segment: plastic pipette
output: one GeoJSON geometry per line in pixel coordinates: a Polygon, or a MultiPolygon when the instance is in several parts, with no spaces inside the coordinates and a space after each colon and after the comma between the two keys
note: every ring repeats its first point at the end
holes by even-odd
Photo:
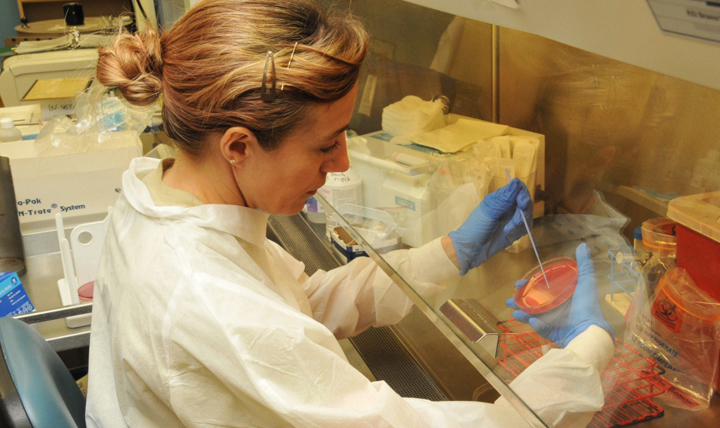
{"type": "MultiPolygon", "coordinates": [[[[546,283],[547,287],[550,288],[549,282],[546,275],[545,271],[536,246],[533,239],[529,225],[524,214],[522,210],[520,210],[520,213],[533,249],[539,264],[542,273],[546,283]]],[[[504,168],[509,182],[512,180],[509,173],[508,168],[504,168]]]]}

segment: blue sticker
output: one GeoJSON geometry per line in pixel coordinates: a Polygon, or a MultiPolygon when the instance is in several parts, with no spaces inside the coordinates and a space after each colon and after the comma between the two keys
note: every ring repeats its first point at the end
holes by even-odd
{"type": "Polygon", "coordinates": [[[413,211],[416,211],[416,204],[412,201],[402,198],[398,196],[395,196],[395,204],[399,206],[403,206],[413,211]]]}
{"type": "Polygon", "coordinates": [[[19,278],[16,273],[0,273],[0,316],[11,316],[31,312],[35,309],[25,291],[19,278]]]}
{"type": "Polygon", "coordinates": [[[390,142],[394,137],[394,136],[386,132],[382,132],[371,136],[374,138],[383,141],[390,142]]]}

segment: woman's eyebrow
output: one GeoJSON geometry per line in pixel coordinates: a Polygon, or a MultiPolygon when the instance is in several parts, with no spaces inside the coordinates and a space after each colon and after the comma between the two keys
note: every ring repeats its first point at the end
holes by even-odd
{"type": "Polygon", "coordinates": [[[348,124],[342,127],[341,127],[335,131],[327,134],[328,135],[323,136],[323,139],[328,139],[333,138],[338,135],[342,132],[347,130],[349,127],[349,122],[348,124]]]}

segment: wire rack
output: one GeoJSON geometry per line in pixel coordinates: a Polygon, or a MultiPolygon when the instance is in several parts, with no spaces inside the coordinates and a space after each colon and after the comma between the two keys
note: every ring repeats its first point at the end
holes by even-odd
{"type": "MultiPolygon", "coordinates": [[[[643,356],[629,346],[618,344],[611,362],[601,375],[602,382],[605,393],[605,404],[602,410],[596,413],[588,426],[595,428],[607,428],[623,426],[662,416],[664,412],[663,408],[653,402],[653,397],[662,394],[664,390],[660,376],[665,371],[653,361],[643,356]]],[[[509,374],[512,378],[516,377],[526,368],[543,355],[543,348],[556,347],[553,343],[542,338],[526,324],[512,318],[499,324],[503,334],[499,343],[500,355],[498,362],[509,374]]]]}

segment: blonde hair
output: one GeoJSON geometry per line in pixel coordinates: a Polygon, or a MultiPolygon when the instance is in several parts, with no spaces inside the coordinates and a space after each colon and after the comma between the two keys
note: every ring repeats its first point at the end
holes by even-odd
{"type": "MultiPolygon", "coordinates": [[[[193,156],[202,156],[209,134],[218,134],[233,126],[242,126],[251,130],[264,148],[271,150],[277,147],[282,138],[303,120],[307,106],[313,103],[328,103],[340,99],[354,87],[369,44],[369,37],[362,24],[351,16],[334,15],[313,0],[202,0],[178,20],[173,27],[160,36],[152,28],[134,36],[124,31],[110,46],[100,49],[96,76],[103,85],[116,88],[129,103],[142,106],[152,104],[162,95],[164,129],[182,150],[193,156]],[[263,74],[268,50],[273,52],[275,64],[276,99],[270,103],[261,100],[263,74]]],[[[267,75],[269,82],[273,79],[271,67],[267,75]]]]}

